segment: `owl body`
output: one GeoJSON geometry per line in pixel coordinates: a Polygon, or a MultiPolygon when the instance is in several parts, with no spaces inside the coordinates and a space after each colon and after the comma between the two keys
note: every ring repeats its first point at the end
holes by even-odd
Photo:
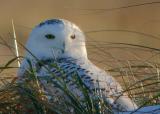
{"type": "Polygon", "coordinates": [[[55,83],[58,83],[56,78],[61,78],[65,83],[69,89],[71,91],[78,97],[83,98],[82,92],[78,89],[77,85],[76,76],[82,80],[85,86],[90,92],[91,96],[97,90],[101,91],[103,98],[110,104],[114,107],[120,109],[124,111],[134,111],[137,107],[135,103],[131,101],[131,99],[124,93],[122,93],[123,90],[120,85],[113,77],[108,74],[103,70],[99,68],[95,65],[88,59],[85,44],[85,37],[82,31],[74,24],[68,21],[60,19],[54,19],[52,20],[48,20],[39,24],[39,25],[34,28],[31,34],[26,46],[29,51],[30,52],[26,52],[26,57],[23,61],[20,69],[18,75],[23,76],[29,67],[27,60],[28,59],[32,61],[32,65],[36,68],[36,74],[40,79],[42,85],[45,91],[51,96],[64,96],[64,92],[57,88],[55,83]],[[44,65],[38,63],[37,59],[44,62],[44,65]],[[49,84],[47,81],[42,79],[48,77],[49,84]]]}

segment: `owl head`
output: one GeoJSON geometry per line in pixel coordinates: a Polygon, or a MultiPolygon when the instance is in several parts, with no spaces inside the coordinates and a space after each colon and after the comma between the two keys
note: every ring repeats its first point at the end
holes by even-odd
{"type": "MultiPolygon", "coordinates": [[[[52,20],[47,20],[37,25],[32,31],[27,42],[26,47],[31,53],[39,59],[56,59],[70,57],[76,59],[87,59],[87,55],[85,43],[85,37],[83,33],[78,26],[77,26],[73,23],[63,19],[50,19],[52,20]]],[[[32,56],[28,51],[26,54],[26,57],[31,58],[32,56]]]]}

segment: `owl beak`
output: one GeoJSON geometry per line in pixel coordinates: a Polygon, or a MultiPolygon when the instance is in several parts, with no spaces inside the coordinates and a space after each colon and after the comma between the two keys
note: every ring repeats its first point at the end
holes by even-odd
{"type": "Polygon", "coordinates": [[[64,41],[63,43],[63,48],[62,53],[64,53],[66,47],[64,41]]]}

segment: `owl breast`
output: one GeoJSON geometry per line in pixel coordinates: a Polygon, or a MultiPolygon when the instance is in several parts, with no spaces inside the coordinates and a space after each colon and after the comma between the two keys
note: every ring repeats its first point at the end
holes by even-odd
{"type": "Polygon", "coordinates": [[[79,85],[79,81],[80,79],[83,83],[83,85],[91,93],[89,94],[93,94],[98,91],[101,91],[104,97],[108,98],[112,96],[118,96],[118,94],[116,93],[120,92],[121,88],[118,88],[119,86],[111,76],[105,74],[107,73],[99,69],[94,65],[90,62],[88,62],[82,63],[70,58],[68,59],[60,59],[55,61],[53,60],[46,60],[42,62],[46,65],[37,65],[37,74],[41,80],[43,86],[47,92],[48,94],[55,95],[64,95],[64,93],[59,89],[58,89],[57,85],[58,83],[61,87],[64,84],[67,84],[66,85],[70,91],[72,91],[74,95],[79,97],[83,97],[83,95],[81,91],[79,86],[83,86],[81,85],[79,85]],[[62,83],[59,83],[59,79],[62,83]]]}

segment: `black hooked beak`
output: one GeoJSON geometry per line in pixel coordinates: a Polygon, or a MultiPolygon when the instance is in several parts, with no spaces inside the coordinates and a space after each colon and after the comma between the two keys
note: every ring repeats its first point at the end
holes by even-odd
{"type": "Polygon", "coordinates": [[[65,43],[63,41],[63,46],[62,53],[64,53],[65,49],[65,43]]]}

